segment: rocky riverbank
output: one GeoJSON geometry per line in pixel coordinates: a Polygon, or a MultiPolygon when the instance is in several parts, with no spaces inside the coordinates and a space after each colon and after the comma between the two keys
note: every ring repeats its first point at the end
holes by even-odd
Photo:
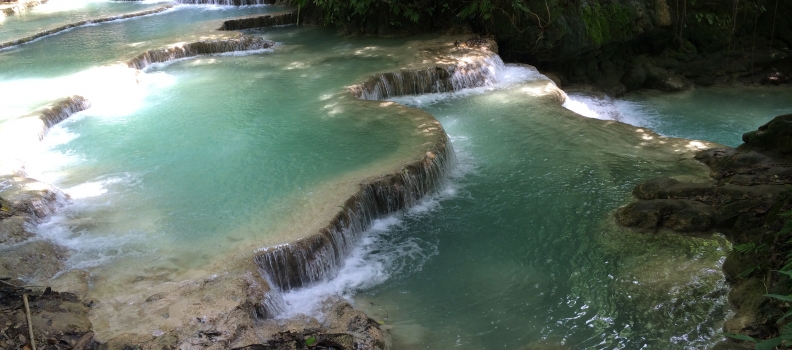
{"type": "Polygon", "coordinates": [[[517,2],[494,1],[483,4],[449,0],[430,4],[409,1],[390,6],[376,3],[355,6],[321,2],[308,2],[301,14],[300,22],[340,27],[350,33],[388,35],[443,30],[454,32],[469,30],[496,38],[503,61],[534,65],[563,85],[578,84],[592,85],[612,96],[639,89],[657,89],[667,91],[679,91],[695,86],[761,84],[778,85],[792,82],[792,27],[792,3],[785,1],[737,1],[591,0],[572,2],[564,0],[529,0],[517,2]]]}
{"type": "MultiPolygon", "coordinates": [[[[736,148],[715,148],[699,151],[695,157],[710,168],[712,181],[707,183],[688,183],[669,178],[651,179],[635,187],[633,194],[638,200],[618,210],[615,217],[620,224],[652,234],[661,230],[668,230],[687,235],[704,235],[715,231],[724,233],[735,247],[724,262],[723,268],[731,287],[729,301],[736,314],[724,324],[724,332],[747,336],[757,339],[779,339],[790,336],[783,330],[791,319],[784,317],[789,308],[785,295],[790,295],[789,258],[792,221],[789,215],[792,211],[792,114],[777,117],[757,130],[743,135],[743,144],[736,148]]],[[[748,341],[731,340],[717,345],[717,349],[742,348],[748,341]]]]}

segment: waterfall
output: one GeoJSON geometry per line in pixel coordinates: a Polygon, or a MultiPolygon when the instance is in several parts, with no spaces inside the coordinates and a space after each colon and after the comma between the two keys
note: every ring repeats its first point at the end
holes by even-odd
{"type": "Polygon", "coordinates": [[[91,105],[89,101],[83,97],[75,95],[64,99],[60,101],[54,106],[43,110],[39,118],[41,119],[44,124],[42,130],[39,134],[39,140],[42,140],[53,126],[62,121],[68,118],[73,114],[90,108],[91,105]]]}
{"type": "Polygon", "coordinates": [[[280,13],[256,17],[234,19],[225,21],[219,30],[239,30],[257,28],[276,26],[292,24],[297,22],[297,12],[287,12],[285,13],[280,13]]]}
{"type": "Polygon", "coordinates": [[[384,73],[375,76],[361,84],[350,87],[352,94],[359,98],[366,100],[381,100],[403,95],[414,95],[432,93],[452,92],[467,88],[471,88],[492,85],[497,79],[498,72],[503,69],[504,64],[500,57],[494,54],[488,57],[472,60],[458,60],[455,64],[444,67],[438,66],[433,66],[423,69],[384,73]]]}
{"type": "Polygon", "coordinates": [[[427,153],[423,159],[404,166],[400,172],[384,175],[362,184],[358,193],[347,199],[343,207],[329,224],[317,234],[301,239],[295,242],[258,250],[254,259],[262,274],[275,287],[281,291],[285,291],[310,285],[335,275],[350,252],[358,242],[363,232],[370,227],[374,220],[412,206],[441,185],[445,178],[445,171],[454,160],[454,152],[445,135],[434,147],[435,151],[427,153]]]}
{"type": "MultiPolygon", "coordinates": [[[[0,190],[5,198],[11,202],[19,210],[26,213],[34,220],[39,220],[52,214],[64,203],[67,197],[61,190],[53,186],[42,183],[34,179],[27,178],[23,166],[15,167],[11,164],[2,164],[8,167],[9,173],[0,175],[0,190]]],[[[32,128],[40,123],[40,129],[37,134],[39,140],[43,139],[51,127],[68,118],[73,114],[84,110],[90,107],[89,101],[81,96],[72,96],[59,101],[41,111],[35,123],[25,122],[21,125],[28,125],[32,128]]],[[[3,146],[7,148],[13,147],[20,147],[19,141],[13,137],[8,137],[12,144],[3,146]]],[[[6,132],[18,134],[24,131],[13,128],[6,132]]],[[[23,120],[35,121],[37,116],[24,117],[23,120]]],[[[0,159],[0,163],[15,163],[0,159]]]]}
{"type": "Polygon", "coordinates": [[[265,49],[273,46],[274,42],[261,37],[245,35],[240,35],[238,38],[202,41],[183,44],[167,48],[156,49],[147,51],[127,62],[128,67],[138,69],[145,69],[149,64],[166,62],[172,60],[196,56],[206,54],[212,54],[229,52],[265,49]]]}
{"type": "Polygon", "coordinates": [[[35,221],[40,220],[51,215],[64,205],[68,196],[59,189],[53,186],[39,182],[39,181],[14,175],[0,176],[0,187],[4,198],[10,202],[16,209],[29,215],[28,221],[32,220],[35,221]]]}
{"type": "Polygon", "coordinates": [[[49,0],[30,0],[26,1],[22,0],[24,1],[20,1],[12,6],[0,10],[0,17],[14,15],[19,13],[31,7],[46,3],[49,0]]]}
{"type": "Polygon", "coordinates": [[[237,6],[259,5],[263,5],[274,4],[277,0],[176,0],[177,3],[186,4],[216,5],[237,6]]]}
{"type": "Polygon", "coordinates": [[[30,42],[45,36],[53,35],[73,28],[89,24],[94,24],[148,15],[162,12],[173,7],[172,5],[168,5],[159,8],[122,15],[112,16],[95,19],[79,21],[67,24],[54,28],[36,33],[27,37],[0,43],[0,49],[2,49],[30,42]]]}
{"type": "MultiPolygon", "coordinates": [[[[446,172],[455,161],[455,154],[447,136],[437,121],[439,130],[438,139],[421,159],[405,165],[396,172],[383,175],[361,183],[359,191],[348,199],[328,225],[317,233],[290,243],[260,249],[255,253],[254,260],[263,278],[267,280],[272,288],[263,304],[267,315],[276,315],[282,313],[285,307],[281,292],[310,286],[336,276],[348,256],[361,239],[364,232],[371,227],[375,220],[416,205],[423,198],[440,187],[446,178],[446,172]]],[[[362,100],[382,100],[400,95],[451,92],[469,88],[493,85],[504,67],[502,60],[488,46],[484,49],[465,49],[457,51],[451,48],[450,55],[434,56],[435,64],[422,69],[404,69],[398,72],[383,73],[374,76],[362,83],[348,88],[352,95],[362,100]]]]}

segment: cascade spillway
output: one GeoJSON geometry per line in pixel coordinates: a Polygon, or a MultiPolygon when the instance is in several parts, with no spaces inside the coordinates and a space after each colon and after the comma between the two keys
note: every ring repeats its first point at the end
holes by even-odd
{"type": "MultiPolygon", "coordinates": [[[[436,122],[425,127],[433,129],[439,139],[430,147],[423,158],[405,165],[396,173],[387,174],[361,183],[359,192],[348,199],[328,226],[319,233],[295,242],[259,250],[255,259],[265,277],[282,291],[309,286],[323,280],[334,277],[351,251],[358,243],[363,232],[369,228],[374,220],[409,208],[440,187],[449,168],[454,164],[455,154],[441,126],[436,122]]],[[[348,88],[351,94],[359,99],[373,103],[395,96],[457,91],[462,89],[485,86],[494,84],[499,70],[503,68],[503,62],[491,49],[494,45],[491,40],[474,41],[460,48],[459,41],[445,40],[445,46],[433,47],[419,52],[424,55],[421,67],[403,69],[396,73],[380,73],[362,83],[348,88]]]]}
{"type": "Polygon", "coordinates": [[[201,41],[189,43],[179,44],[167,48],[157,49],[147,51],[128,61],[127,64],[130,68],[140,69],[144,69],[151,64],[171,61],[201,55],[231,52],[238,51],[245,51],[266,49],[273,46],[274,42],[257,36],[241,35],[237,38],[201,41]]]}
{"type": "Polygon", "coordinates": [[[335,276],[353,248],[357,245],[363,232],[371,227],[373,221],[417,204],[422,198],[441,186],[445,177],[446,169],[453,164],[454,156],[453,150],[446,139],[433,146],[434,152],[428,152],[423,160],[405,166],[400,173],[385,175],[362,183],[360,192],[347,200],[340,211],[329,225],[318,234],[287,244],[262,249],[257,252],[255,261],[267,278],[282,291],[304,287],[335,276]]]}
{"type": "MultiPolygon", "coordinates": [[[[715,339],[725,296],[717,264],[725,249],[700,238],[638,235],[612,227],[610,211],[626,201],[633,183],[646,176],[706,175],[690,154],[710,143],[667,137],[617,121],[587,119],[560,107],[567,95],[532,67],[503,64],[490,41],[457,36],[432,36],[392,39],[342,36],[329,29],[296,26],[232,33],[223,31],[290,24],[295,15],[273,6],[176,6],[172,10],[133,20],[85,26],[0,52],[0,60],[23,62],[0,74],[0,92],[13,96],[14,115],[26,115],[27,136],[41,148],[24,169],[54,186],[28,179],[12,183],[23,171],[0,177],[0,195],[35,188],[44,202],[18,202],[36,239],[64,247],[62,275],[28,279],[97,300],[90,311],[96,341],[117,345],[222,349],[256,346],[276,332],[325,323],[321,313],[294,305],[338,294],[369,314],[367,326],[381,321],[391,327],[395,348],[516,348],[533,345],[578,348],[672,348],[686,342],[700,348],[715,339]],[[73,96],[27,116],[27,112],[64,96],[73,96]],[[44,54],[63,58],[64,64],[51,67],[44,54]],[[46,87],[35,97],[30,87],[46,87]]],[[[266,3],[228,0],[191,2],[224,5],[245,5],[266,3]]],[[[0,119],[0,132],[18,120],[0,119]]],[[[347,323],[332,332],[348,332],[347,323]]]]}

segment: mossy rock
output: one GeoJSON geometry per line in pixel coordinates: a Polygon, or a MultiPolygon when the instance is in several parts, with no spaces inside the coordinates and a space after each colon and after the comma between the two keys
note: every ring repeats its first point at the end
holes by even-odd
{"type": "Polygon", "coordinates": [[[616,214],[618,222],[625,227],[634,227],[644,229],[650,229],[664,227],[679,232],[705,232],[711,230],[715,225],[717,213],[711,206],[695,201],[680,199],[655,199],[651,200],[642,200],[619,209],[616,214]]]}

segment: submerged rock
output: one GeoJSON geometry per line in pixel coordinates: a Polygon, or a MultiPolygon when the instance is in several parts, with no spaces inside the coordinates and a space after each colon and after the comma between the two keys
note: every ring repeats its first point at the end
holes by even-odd
{"type": "MultiPolygon", "coordinates": [[[[736,148],[715,148],[699,151],[695,157],[710,168],[713,183],[687,183],[669,178],[651,179],[635,187],[633,193],[639,200],[616,211],[617,222],[624,226],[645,229],[665,228],[678,232],[706,232],[716,228],[727,235],[736,247],[727,257],[723,265],[723,271],[732,285],[729,300],[737,314],[725,323],[724,331],[745,334],[762,339],[773,337],[778,332],[776,324],[768,321],[778,319],[783,314],[779,307],[767,302],[766,293],[788,295],[787,276],[771,272],[782,269],[789,259],[779,256],[787,254],[789,237],[778,233],[784,223],[781,213],[792,210],[792,159],[792,115],[781,115],[752,132],[747,133],[742,137],[745,143],[736,148]]],[[[729,342],[717,345],[719,349],[738,348],[742,345],[729,342]]]]}
{"type": "Polygon", "coordinates": [[[68,255],[68,251],[64,248],[47,241],[39,240],[30,241],[4,249],[0,249],[0,277],[10,277],[40,283],[48,280],[64,269],[65,265],[64,260],[68,255]]]}
{"type": "Polygon", "coordinates": [[[636,202],[618,210],[617,215],[619,223],[625,226],[646,229],[656,229],[662,227],[681,232],[704,232],[713,228],[715,221],[716,213],[713,208],[705,204],[691,200],[679,199],[653,199],[636,202]]]}
{"type": "Polygon", "coordinates": [[[0,214],[0,246],[7,245],[14,245],[27,240],[35,236],[34,234],[29,232],[26,228],[27,221],[24,216],[16,215],[3,218],[0,214]]]}
{"type": "Polygon", "coordinates": [[[321,314],[325,317],[321,323],[315,319],[286,321],[268,321],[261,327],[271,333],[268,341],[257,344],[252,344],[238,349],[294,349],[311,348],[322,349],[329,348],[343,350],[377,350],[390,348],[390,342],[386,331],[381,328],[379,323],[369,317],[361,311],[355,309],[345,300],[338,298],[332,298],[325,301],[321,314]]]}
{"type": "Polygon", "coordinates": [[[14,212],[30,216],[31,220],[41,219],[52,214],[60,207],[67,197],[61,190],[51,185],[40,182],[36,180],[19,176],[5,175],[7,176],[0,176],[0,182],[6,186],[0,190],[0,197],[3,197],[14,212]]]}
{"type": "Polygon", "coordinates": [[[644,200],[677,198],[702,197],[714,195],[715,189],[713,185],[704,183],[683,183],[675,179],[666,177],[662,177],[649,180],[642,183],[635,187],[632,193],[636,197],[644,200]]]}

